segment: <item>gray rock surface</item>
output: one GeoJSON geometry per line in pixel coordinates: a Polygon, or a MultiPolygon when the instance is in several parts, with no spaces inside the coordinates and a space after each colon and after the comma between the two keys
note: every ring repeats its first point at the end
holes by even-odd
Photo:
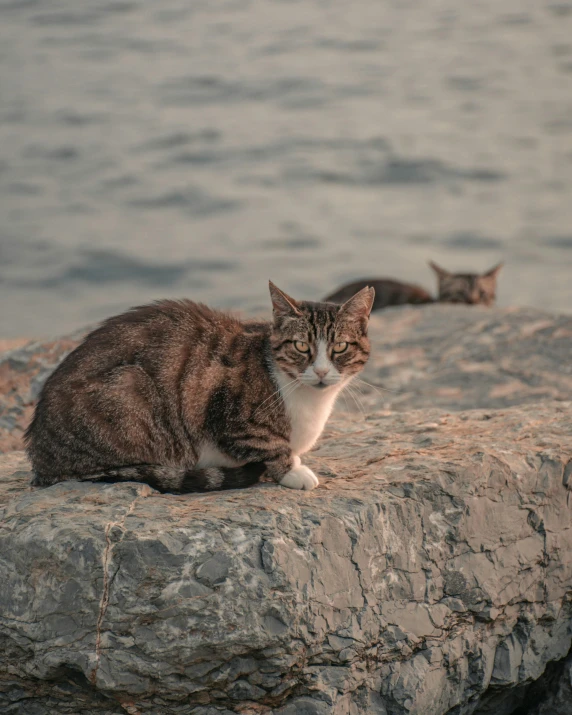
{"type": "Polygon", "coordinates": [[[59,339],[40,342],[30,341],[21,346],[10,349],[0,353],[0,453],[23,449],[23,435],[31,419],[34,407],[44,382],[59,363],[78,343],[79,339],[86,331],[81,331],[76,334],[59,339]]]}
{"type": "Polygon", "coordinates": [[[557,316],[533,309],[511,308],[493,310],[478,306],[430,305],[387,310],[375,315],[372,324],[375,353],[366,370],[365,379],[374,384],[381,384],[393,391],[371,396],[368,404],[378,407],[383,404],[393,410],[405,410],[439,406],[449,410],[481,408],[498,408],[547,400],[572,400],[572,315],[557,316]]]}
{"type": "Polygon", "coordinates": [[[539,320],[535,313],[433,307],[429,309],[392,311],[375,320],[375,352],[367,381],[379,380],[403,392],[364,395],[366,417],[339,410],[307,463],[322,477],[319,490],[300,493],[267,484],[241,491],[185,496],[160,495],[147,486],[62,483],[43,490],[31,490],[25,455],[15,451],[0,458],[0,712],[14,715],[146,713],[189,715],[251,714],[298,715],[503,715],[530,706],[529,715],[570,715],[570,649],[572,640],[571,403],[565,401],[572,332],[569,319],[551,318],[551,327],[529,327],[539,320]],[[440,365],[463,379],[457,397],[446,394],[447,380],[431,367],[440,365]],[[518,379],[505,366],[518,371],[519,388],[499,396],[494,386],[518,379]],[[452,411],[456,399],[463,409],[478,394],[479,410],[452,411]],[[531,384],[536,369],[543,394],[531,384]],[[510,405],[520,393],[522,404],[510,405]]]}

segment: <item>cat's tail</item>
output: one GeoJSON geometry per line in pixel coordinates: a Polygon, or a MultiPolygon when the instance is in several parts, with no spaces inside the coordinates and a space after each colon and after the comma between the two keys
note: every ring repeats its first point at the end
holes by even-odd
{"type": "MultiPolygon", "coordinates": [[[[252,463],[239,467],[228,468],[222,467],[214,467],[190,469],[145,464],[110,468],[100,472],[81,476],[76,475],[63,478],[67,480],[117,482],[132,481],[145,483],[161,492],[182,494],[186,493],[245,488],[258,482],[265,469],[264,463],[252,463]]],[[[62,480],[61,478],[54,479],[36,473],[32,482],[32,486],[46,486],[62,480]]]]}

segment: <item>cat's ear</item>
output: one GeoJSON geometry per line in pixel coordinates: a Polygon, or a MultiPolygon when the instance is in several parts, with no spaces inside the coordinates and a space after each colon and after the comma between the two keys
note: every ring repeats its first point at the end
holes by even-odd
{"type": "Polygon", "coordinates": [[[364,287],[341,306],[338,312],[338,318],[348,319],[353,320],[368,319],[372,309],[375,296],[375,290],[371,287],[364,287]]]}
{"type": "Polygon", "coordinates": [[[449,277],[451,274],[450,272],[442,268],[437,264],[433,261],[429,261],[429,265],[437,275],[440,279],[441,278],[449,277]]]}
{"type": "Polygon", "coordinates": [[[492,277],[496,278],[496,277],[500,271],[504,264],[504,262],[501,262],[483,274],[483,277],[488,277],[486,278],[492,277]]]}
{"type": "Polygon", "coordinates": [[[302,314],[296,301],[278,288],[269,280],[269,286],[273,309],[274,318],[293,317],[298,317],[302,314]]]}

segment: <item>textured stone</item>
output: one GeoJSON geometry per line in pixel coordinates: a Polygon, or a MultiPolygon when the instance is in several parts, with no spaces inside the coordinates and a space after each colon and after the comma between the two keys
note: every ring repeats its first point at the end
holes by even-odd
{"type": "MultiPolygon", "coordinates": [[[[488,309],[480,306],[436,305],[390,309],[373,315],[374,354],[364,376],[367,381],[393,390],[366,396],[363,404],[395,410],[404,410],[438,406],[448,409],[499,408],[544,400],[572,400],[572,315],[557,316],[530,308],[488,309]]],[[[422,438],[432,436],[428,426],[422,438]]]]}
{"type": "MultiPolygon", "coordinates": [[[[442,713],[463,706],[490,687],[515,687],[539,677],[547,663],[567,655],[571,638],[569,597],[572,583],[572,539],[567,494],[562,479],[571,444],[568,403],[506,408],[485,419],[482,411],[444,415],[435,409],[388,416],[372,413],[365,421],[349,416],[336,418],[308,463],[322,474],[332,473],[315,492],[298,493],[265,484],[245,491],[181,497],[161,495],[143,485],[59,484],[42,491],[29,489],[24,455],[16,453],[3,457],[0,540],[0,623],[5,645],[0,668],[8,692],[27,693],[83,673],[87,699],[97,691],[119,702],[130,698],[141,712],[177,712],[181,701],[198,706],[214,689],[220,693],[215,701],[232,712],[247,699],[278,710],[298,696],[335,709],[343,697],[360,713],[358,694],[364,688],[369,696],[379,692],[388,713],[442,713]],[[441,419],[438,435],[431,447],[419,449],[414,441],[418,426],[441,419]],[[477,522],[481,504],[490,505],[498,520],[477,522]],[[350,448],[343,461],[339,456],[341,432],[350,448]]],[[[58,706],[62,713],[75,711],[68,698],[58,706]]],[[[99,712],[95,700],[85,712],[99,712]]]]}
{"type": "MultiPolygon", "coordinates": [[[[307,462],[321,477],[320,489],[298,493],[265,483],[247,490],[187,496],[160,495],[145,485],[61,483],[43,490],[31,490],[25,456],[17,451],[0,457],[0,713],[215,715],[222,713],[300,715],[501,715],[530,704],[530,715],[570,715],[570,649],[572,638],[572,535],[568,483],[572,453],[571,403],[543,396],[536,404],[525,390],[521,405],[485,405],[456,413],[443,404],[412,411],[406,401],[388,408],[385,397],[367,396],[366,416],[339,411],[307,462]]],[[[420,311],[441,328],[443,350],[452,324],[463,318],[478,343],[483,320],[510,326],[491,338],[501,340],[517,326],[522,334],[528,312],[481,311],[438,306],[420,311]]],[[[489,342],[486,373],[502,377],[499,360],[518,362],[518,341],[493,359],[489,342]]],[[[420,372],[412,379],[409,399],[422,401],[436,389],[427,370],[424,389],[420,372]]],[[[536,360],[527,341],[547,328],[528,327],[522,340],[523,364],[536,360]]],[[[417,312],[406,309],[381,318],[374,328],[413,319],[417,312]]],[[[564,396],[564,366],[560,366],[549,373],[564,396]]],[[[548,355],[554,342],[571,338],[547,337],[548,355]]],[[[410,352],[429,347],[416,345],[410,332],[410,352]]],[[[395,361],[397,375],[404,360],[395,361]]]]}
{"type": "Polygon", "coordinates": [[[0,354],[0,453],[23,449],[23,434],[32,416],[33,408],[44,382],[58,364],[78,343],[79,338],[85,331],[62,339],[41,342],[28,341],[22,346],[20,341],[14,341],[11,349],[0,354]]]}

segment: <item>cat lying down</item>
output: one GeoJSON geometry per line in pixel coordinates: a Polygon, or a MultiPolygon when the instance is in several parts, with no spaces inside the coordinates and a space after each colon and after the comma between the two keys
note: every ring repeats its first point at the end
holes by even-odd
{"type": "Polygon", "coordinates": [[[163,301],[137,308],[107,320],[70,353],[46,381],[26,436],[27,451],[34,470],[33,486],[45,486],[67,480],[140,481],[164,492],[182,493],[244,487],[255,484],[264,473],[286,488],[310,490],[318,486],[318,478],[300,460],[320,436],[338,395],[365,366],[371,349],[366,328],[376,292],[366,286],[342,305],[293,300],[270,282],[273,322],[242,322],[232,316],[189,301],[163,301]]]}
{"type": "Polygon", "coordinates": [[[502,266],[502,262],[483,274],[467,273],[469,274],[451,273],[430,261],[430,266],[436,273],[438,280],[438,299],[433,298],[429,293],[419,286],[389,279],[375,279],[359,280],[345,285],[324,299],[327,302],[342,303],[365,286],[372,286],[375,290],[375,299],[372,310],[378,310],[386,307],[407,304],[419,304],[439,302],[491,305],[496,301],[496,288],[497,276],[502,266]]]}

